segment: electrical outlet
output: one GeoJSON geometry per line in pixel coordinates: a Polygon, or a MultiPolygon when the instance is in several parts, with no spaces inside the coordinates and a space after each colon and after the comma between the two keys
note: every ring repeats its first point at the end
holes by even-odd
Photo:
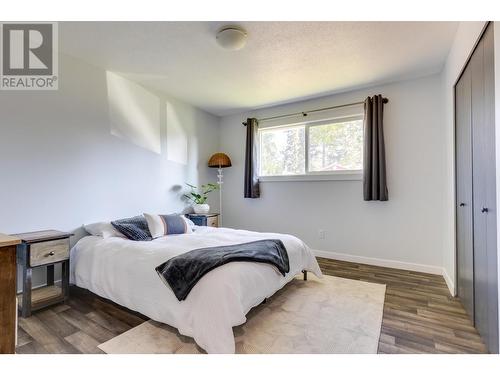
{"type": "Polygon", "coordinates": [[[319,239],[325,239],[326,235],[326,231],[321,229],[318,232],[319,239]]]}

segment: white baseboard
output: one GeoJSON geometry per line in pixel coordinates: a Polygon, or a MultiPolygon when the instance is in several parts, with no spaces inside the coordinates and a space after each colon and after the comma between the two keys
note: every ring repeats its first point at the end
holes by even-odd
{"type": "Polygon", "coordinates": [[[444,279],[452,295],[455,296],[454,284],[449,276],[443,267],[406,262],[378,258],[374,258],[341,253],[332,252],[320,250],[312,250],[315,256],[338,260],[358,263],[377,266],[399,269],[434,274],[443,276],[444,279]]]}
{"type": "Polygon", "coordinates": [[[359,263],[378,266],[385,267],[421,272],[433,274],[442,275],[444,271],[442,267],[426,265],[415,263],[404,262],[379,258],[375,258],[332,252],[320,250],[313,250],[313,252],[316,256],[339,260],[359,263]]]}
{"type": "Polygon", "coordinates": [[[442,275],[449,289],[452,296],[456,296],[455,284],[454,282],[447,272],[445,268],[443,268],[443,272],[442,275]]]}

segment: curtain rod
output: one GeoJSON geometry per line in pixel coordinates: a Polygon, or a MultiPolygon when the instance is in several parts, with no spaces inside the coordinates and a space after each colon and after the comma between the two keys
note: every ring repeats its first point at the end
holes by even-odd
{"type": "MultiPolygon", "coordinates": [[[[270,117],[260,119],[256,120],[259,122],[271,120],[281,118],[291,117],[301,115],[305,117],[310,113],[312,113],[324,111],[339,108],[357,105],[364,104],[364,101],[360,101],[362,102],[357,102],[346,104],[328,107],[321,108],[307,111],[294,113],[291,114],[281,115],[270,117]]],[[[385,104],[389,102],[389,98],[383,98],[382,101],[385,104]]],[[[242,122],[243,125],[246,126],[247,122],[242,122]]]]}

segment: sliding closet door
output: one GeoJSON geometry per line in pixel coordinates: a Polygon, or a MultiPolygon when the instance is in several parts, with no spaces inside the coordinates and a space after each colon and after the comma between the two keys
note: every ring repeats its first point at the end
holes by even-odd
{"type": "Polygon", "coordinates": [[[485,142],[485,157],[486,162],[485,167],[486,171],[485,176],[485,206],[489,210],[485,213],[486,217],[486,236],[487,248],[486,252],[488,267],[488,329],[489,335],[487,339],[490,352],[499,353],[498,290],[498,276],[497,261],[498,257],[497,234],[496,172],[495,139],[495,101],[494,52],[493,23],[491,23],[484,37],[485,107],[485,126],[484,130],[485,142]]]}
{"type": "Polygon", "coordinates": [[[490,23],[474,51],[465,69],[455,87],[456,149],[456,201],[457,277],[458,295],[491,353],[498,353],[498,281],[497,258],[496,187],[495,145],[494,60],[493,23],[490,23]]]}
{"type": "Polygon", "coordinates": [[[472,127],[473,149],[473,172],[474,270],[475,325],[491,352],[498,352],[498,296],[496,222],[496,188],[494,96],[493,27],[491,23],[470,60],[472,89],[472,127]]]}
{"type": "Polygon", "coordinates": [[[472,104],[472,112],[473,162],[473,195],[474,213],[473,218],[474,226],[474,274],[475,310],[474,319],[476,327],[484,340],[488,330],[488,310],[487,297],[488,293],[487,282],[487,267],[486,238],[485,234],[486,228],[486,216],[483,211],[485,200],[485,185],[484,181],[486,172],[485,163],[485,153],[479,151],[486,147],[484,119],[484,112],[485,108],[484,99],[484,71],[483,62],[484,40],[481,40],[474,52],[469,63],[471,70],[472,104]]]}
{"type": "Polygon", "coordinates": [[[473,322],[474,316],[473,254],[472,187],[472,140],[471,117],[471,76],[470,67],[467,67],[456,85],[455,90],[456,146],[456,212],[457,218],[456,222],[457,242],[457,293],[473,322]]]}

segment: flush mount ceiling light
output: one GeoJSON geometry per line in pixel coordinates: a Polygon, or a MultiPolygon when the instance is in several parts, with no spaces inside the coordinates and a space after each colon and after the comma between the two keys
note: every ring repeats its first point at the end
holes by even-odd
{"type": "Polygon", "coordinates": [[[247,34],[245,30],[241,28],[233,26],[225,26],[218,31],[216,35],[216,40],[219,45],[223,48],[229,50],[238,50],[244,47],[246,43],[247,34]]]}

